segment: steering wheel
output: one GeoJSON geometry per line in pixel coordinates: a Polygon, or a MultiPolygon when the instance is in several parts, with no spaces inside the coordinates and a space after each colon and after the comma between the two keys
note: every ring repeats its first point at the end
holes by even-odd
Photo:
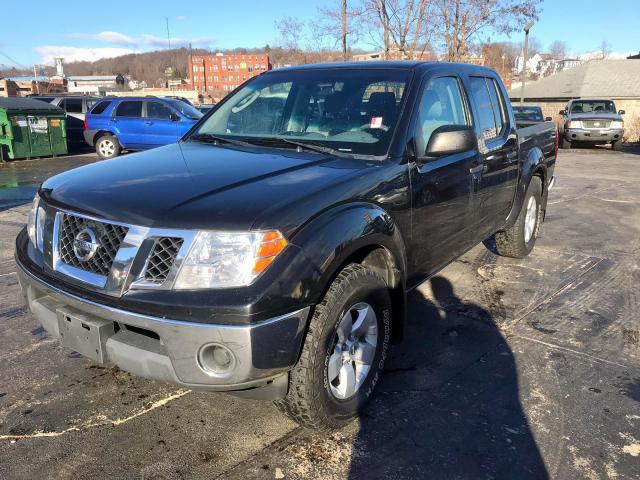
{"type": "Polygon", "coordinates": [[[381,139],[384,135],[389,129],[389,127],[385,126],[384,125],[379,128],[371,128],[368,124],[361,126],[361,131],[365,132],[369,134],[378,139],[381,139]]]}

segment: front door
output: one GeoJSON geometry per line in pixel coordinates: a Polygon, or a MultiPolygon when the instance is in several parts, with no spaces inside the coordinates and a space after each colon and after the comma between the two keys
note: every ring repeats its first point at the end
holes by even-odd
{"type": "Polygon", "coordinates": [[[474,101],[477,120],[476,127],[483,162],[482,177],[481,175],[477,216],[484,230],[491,233],[502,226],[508,215],[515,195],[519,171],[518,156],[518,142],[516,132],[507,115],[507,111],[504,97],[495,79],[481,76],[469,77],[471,95],[474,101]]]}
{"type": "MultiPolygon", "coordinates": [[[[418,162],[409,166],[411,175],[412,203],[412,264],[417,274],[428,274],[455,258],[467,247],[472,228],[477,174],[479,161],[478,150],[474,150],[450,155],[446,155],[425,163],[418,162]]],[[[467,101],[460,79],[454,76],[442,76],[429,79],[422,92],[416,125],[415,139],[416,153],[418,157],[423,156],[433,131],[443,125],[471,125],[471,119],[467,101]]]]}

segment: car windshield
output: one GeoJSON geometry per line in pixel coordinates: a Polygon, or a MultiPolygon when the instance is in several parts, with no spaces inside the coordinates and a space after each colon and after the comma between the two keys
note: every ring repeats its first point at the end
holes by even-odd
{"type": "Polygon", "coordinates": [[[514,113],[516,120],[527,121],[543,121],[542,112],[540,108],[530,107],[532,108],[524,107],[514,107],[514,113]]]}
{"type": "Polygon", "coordinates": [[[612,113],[616,113],[616,109],[613,101],[607,100],[590,100],[586,101],[572,102],[571,107],[571,113],[590,113],[595,112],[612,113]]]}
{"type": "Polygon", "coordinates": [[[203,114],[191,105],[183,101],[179,100],[171,100],[170,102],[173,107],[180,112],[185,116],[190,119],[196,120],[201,118],[203,114]]]}
{"type": "Polygon", "coordinates": [[[225,100],[193,135],[209,135],[253,143],[263,142],[273,146],[294,148],[306,145],[333,149],[334,153],[353,155],[383,155],[387,152],[399,114],[411,71],[404,69],[312,69],[314,70],[282,71],[259,76],[225,100]]]}

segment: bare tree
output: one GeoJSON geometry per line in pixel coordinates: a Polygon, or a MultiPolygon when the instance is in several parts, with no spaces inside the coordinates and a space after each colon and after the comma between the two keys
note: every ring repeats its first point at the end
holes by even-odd
{"type": "Polygon", "coordinates": [[[554,60],[564,60],[567,56],[568,48],[566,42],[557,40],[550,44],[549,48],[549,52],[554,60]]]}
{"type": "Polygon", "coordinates": [[[300,51],[305,27],[304,23],[292,17],[287,16],[275,22],[275,26],[279,33],[281,46],[286,49],[294,51],[300,51]]]}
{"type": "Polygon", "coordinates": [[[421,58],[426,51],[430,50],[430,36],[431,32],[427,19],[432,0],[365,0],[363,14],[371,28],[369,38],[375,45],[380,46],[380,32],[382,36],[382,46],[385,52],[385,58],[389,58],[397,55],[401,58],[421,58]]]}
{"type": "Polygon", "coordinates": [[[540,0],[433,0],[434,11],[436,22],[440,27],[439,33],[447,58],[452,61],[459,60],[468,54],[471,41],[481,35],[483,31],[490,31],[503,34],[511,34],[532,19],[537,19],[539,11],[540,0]]]}
{"type": "Polygon", "coordinates": [[[359,18],[362,11],[361,7],[358,9],[349,8],[351,3],[346,0],[340,0],[332,6],[318,8],[318,12],[320,17],[320,22],[311,24],[310,29],[315,32],[314,37],[317,40],[316,45],[320,42],[324,48],[334,49],[340,46],[343,60],[347,60],[352,46],[359,39],[359,18]],[[331,42],[327,46],[323,41],[327,39],[331,42]]]}
{"type": "Polygon", "coordinates": [[[600,51],[601,59],[603,60],[607,58],[608,58],[611,53],[611,46],[609,42],[605,39],[601,43],[600,47],[600,51]]]}

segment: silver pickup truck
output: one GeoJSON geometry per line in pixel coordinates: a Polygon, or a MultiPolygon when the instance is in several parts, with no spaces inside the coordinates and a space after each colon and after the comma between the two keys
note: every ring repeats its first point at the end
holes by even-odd
{"type": "Polygon", "coordinates": [[[624,131],[624,123],[622,117],[624,110],[617,111],[613,101],[605,99],[576,99],[569,102],[564,110],[561,110],[563,131],[561,147],[567,149],[579,142],[598,144],[611,143],[613,150],[621,150],[624,131]]]}

